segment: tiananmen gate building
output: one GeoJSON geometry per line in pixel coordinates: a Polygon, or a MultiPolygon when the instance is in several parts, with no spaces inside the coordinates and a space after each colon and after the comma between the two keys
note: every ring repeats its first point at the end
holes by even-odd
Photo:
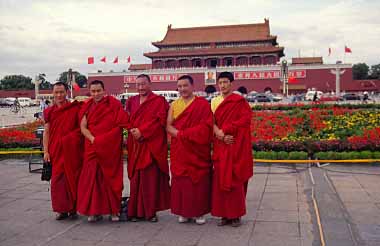
{"type": "MultiPolygon", "coordinates": [[[[194,78],[196,91],[212,92],[217,90],[216,79],[219,72],[230,71],[235,75],[234,90],[243,87],[248,91],[264,92],[266,90],[270,90],[276,93],[282,93],[282,83],[280,79],[280,71],[281,67],[280,60],[284,55],[284,48],[278,44],[276,35],[271,35],[269,22],[266,18],[263,23],[182,28],[174,28],[169,24],[163,40],[151,43],[158,50],[144,53],[145,56],[151,59],[151,64],[131,64],[127,72],[107,72],[89,73],[88,82],[98,79],[103,81],[109,93],[118,94],[125,92],[126,87],[130,93],[136,91],[134,83],[137,75],[144,73],[150,76],[153,83],[153,90],[176,90],[176,82],[178,77],[185,74],[189,74],[194,78]]],[[[322,57],[298,57],[289,61],[288,72],[289,76],[295,78],[295,82],[289,85],[289,94],[303,92],[312,87],[324,92],[335,91],[336,76],[333,72],[338,68],[344,73],[340,77],[341,91],[365,90],[369,91],[377,90],[377,85],[373,83],[355,83],[352,76],[352,64],[324,64],[322,57]]]]}

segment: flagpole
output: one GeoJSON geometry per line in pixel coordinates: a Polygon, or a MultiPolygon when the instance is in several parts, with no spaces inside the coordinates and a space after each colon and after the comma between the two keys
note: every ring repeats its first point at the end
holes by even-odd
{"type": "Polygon", "coordinates": [[[346,58],[346,51],[344,51],[344,53],[343,64],[345,64],[346,58]]]}

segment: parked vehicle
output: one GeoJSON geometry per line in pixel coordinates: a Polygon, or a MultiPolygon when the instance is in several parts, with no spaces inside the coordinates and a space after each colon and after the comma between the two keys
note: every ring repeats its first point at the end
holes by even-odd
{"type": "Polygon", "coordinates": [[[88,96],[77,96],[73,99],[80,102],[85,101],[91,97],[88,96]]]}
{"type": "Polygon", "coordinates": [[[18,100],[20,104],[20,106],[24,107],[28,107],[33,105],[33,102],[31,98],[25,97],[19,97],[18,100]]]}
{"type": "Polygon", "coordinates": [[[274,102],[278,102],[283,100],[283,96],[279,94],[271,94],[273,101],[274,102]]]}
{"type": "Polygon", "coordinates": [[[128,98],[139,94],[136,92],[126,92],[128,93],[123,93],[119,95],[118,94],[118,99],[120,100],[124,97],[125,99],[129,99],[128,98]]]}
{"type": "Polygon", "coordinates": [[[253,95],[249,94],[246,96],[246,100],[249,102],[255,102],[256,96],[257,95],[253,95]]]}
{"type": "Polygon", "coordinates": [[[271,102],[273,101],[273,97],[272,99],[271,95],[264,93],[260,94],[257,94],[255,98],[255,102],[271,102]]]}
{"type": "Polygon", "coordinates": [[[342,97],[339,97],[335,95],[328,94],[324,94],[320,99],[320,101],[325,102],[341,101],[342,99],[342,97]]]}
{"type": "Polygon", "coordinates": [[[9,105],[6,104],[6,102],[5,98],[0,98],[0,107],[4,107],[9,105]]]}
{"type": "Polygon", "coordinates": [[[347,93],[342,96],[343,100],[361,100],[360,96],[358,94],[352,93],[347,93]]]}
{"type": "Polygon", "coordinates": [[[317,98],[315,99],[319,100],[322,97],[323,93],[322,91],[318,91],[310,90],[312,91],[308,91],[305,95],[305,100],[308,101],[313,101],[314,99],[315,94],[317,93],[317,98]]]}
{"type": "Polygon", "coordinates": [[[179,92],[177,91],[153,91],[153,93],[163,96],[164,96],[166,100],[170,103],[179,98],[179,92]]]}
{"type": "Polygon", "coordinates": [[[14,104],[16,98],[12,97],[6,97],[4,101],[7,106],[10,106],[14,104]]]}

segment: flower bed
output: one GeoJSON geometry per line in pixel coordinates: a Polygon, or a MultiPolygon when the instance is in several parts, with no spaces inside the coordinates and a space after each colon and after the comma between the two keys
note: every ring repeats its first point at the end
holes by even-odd
{"type": "Polygon", "coordinates": [[[252,135],[253,149],[256,151],[305,151],[312,155],[317,152],[332,151],[338,152],[349,151],[375,151],[380,150],[380,110],[375,108],[359,109],[348,107],[329,107],[325,108],[315,107],[304,109],[301,106],[283,111],[275,110],[265,110],[253,111],[252,126],[252,135]]]}
{"type": "Polygon", "coordinates": [[[306,103],[308,104],[303,103],[281,104],[282,103],[270,104],[266,104],[254,105],[252,106],[252,110],[256,111],[261,110],[291,110],[295,109],[308,110],[313,108],[316,109],[329,109],[334,108],[355,109],[380,109],[380,104],[345,104],[332,104],[316,102],[312,102],[314,103],[306,103]]]}
{"type": "Polygon", "coordinates": [[[40,121],[34,121],[36,122],[28,123],[15,127],[0,129],[0,148],[8,148],[29,147],[38,146],[39,144],[39,139],[35,137],[35,132],[34,132],[41,123],[40,121]]]}

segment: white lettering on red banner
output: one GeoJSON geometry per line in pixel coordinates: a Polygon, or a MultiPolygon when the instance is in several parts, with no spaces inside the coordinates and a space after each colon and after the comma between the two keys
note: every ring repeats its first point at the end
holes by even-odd
{"type": "MultiPolygon", "coordinates": [[[[247,72],[249,71],[244,71],[242,72],[234,72],[234,75],[235,79],[241,80],[250,79],[275,79],[280,78],[280,72],[278,71],[253,71],[247,72]]],[[[301,78],[305,78],[306,76],[306,70],[292,70],[294,71],[289,71],[288,76],[290,77],[301,78]]]]}
{"type": "MultiPolygon", "coordinates": [[[[149,75],[151,79],[152,82],[174,82],[178,80],[178,78],[183,74],[162,74],[158,75],[154,74],[153,75],[149,75]]],[[[136,77],[138,76],[132,75],[125,75],[124,78],[124,83],[135,83],[136,81],[136,77]]]]}
{"type": "MultiPolygon", "coordinates": [[[[276,70],[272,71],[250,71],[234,72],[234,75],[235,79],[239,80],[260,79],[279,79],[280,77],[280,71],[276,70]]],[[[149,75],[151,79],[152,82],[173,82],[177,81],[178,78],[184,74],[151,74],[153,75],[149,75]]],[[[300,78],[306,78],[306,70],[291,70],[293,71],[289,71],[288,75],[289,77],[300,78]]],[[[137,75],[125,75],[124,78],[124,83],[135,83],[137,75]]]]}

